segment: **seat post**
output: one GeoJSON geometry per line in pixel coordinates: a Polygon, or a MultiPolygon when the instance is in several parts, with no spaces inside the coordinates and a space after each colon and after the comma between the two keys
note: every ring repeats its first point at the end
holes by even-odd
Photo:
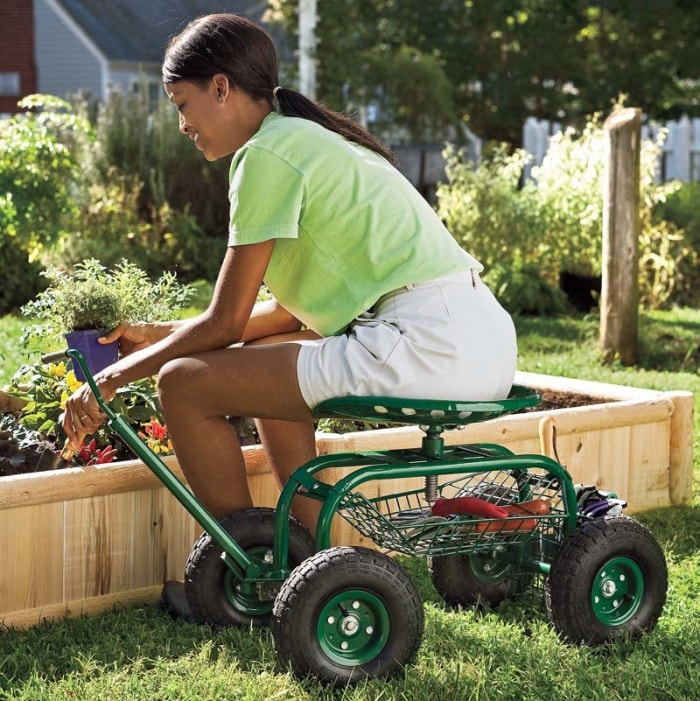
{"type": "MultiPolygon", "coordinates": [[[[442,437],[443,427],[439,425],[435,425],[422,427],[425,432],[422,441],[422,454],[429,459],[441,460],[444,453],[444,440],[442,437]]],[[[425,476],[425,484],[424,493],[426,502],[431,505],[437,500],[437,475],[425,476]]]]}
{"type": "Polygon", "coordinates": [[[444,440],[442,437],[443,427],[439,425],[421,427],[425,432],[422,442],[422,453],[429,459],[441,460],[444,453],[444,440]]]}

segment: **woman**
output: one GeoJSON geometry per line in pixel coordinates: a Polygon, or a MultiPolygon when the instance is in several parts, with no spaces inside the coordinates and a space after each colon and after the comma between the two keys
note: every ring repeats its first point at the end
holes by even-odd
{"type": "MultiPolygon", "coordinates": [[[[96,376],[98,387],[108,401],[122,385],[157,373],[159,395],[177,458],[195,494],[216,518],[251,506],[242,453],[227,416],[254,416],[273,471],[281,485],[294,469],[316,455],[311,409],[326,398],[343,395],[383,395],[443,399],[495,399],[507,396],[515,371],[516,343],[512,320],[478,278],[479,263],[460,248],[425,201],[395,167],[391,153],[358,125],[277,84],[277,53],[269,36],[254,23],[233,14],[216,14],[193,20],[167,47],[162,70],[165,93],[179,111],[179,128],[210,161],[233,155],[230,171],[230,220],[228,244],[209,308],[196,318],[178,323],[121,325],[104,340],[120,339],[122,359],[96,376]],[[256,305],[256,295],[264,281],[275,298],[256,305]]],[[[77,445],[105,419],[86,385],[69,398],[63,425],[70,440],[77,445]]],[[[300,499],[294,513],[312,528],[318,503],[300,499]]]]}

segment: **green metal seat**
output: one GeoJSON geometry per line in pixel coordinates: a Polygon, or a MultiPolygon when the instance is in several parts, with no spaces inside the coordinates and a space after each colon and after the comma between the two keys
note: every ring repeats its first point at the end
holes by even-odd
{"type": "Polygon", "coordinates": [[[330,418],[379,422],[385,423],[417,424],[423,426],[449,428],[487,420],[503,414],[538,405],[542,401],[539,393],[530,388],[514,384],[507,399],[488,401],[448,401],[386,397],[368,397],[346,396],[332,398],[321,403],[313,411],[314,418],[330,418]]]}

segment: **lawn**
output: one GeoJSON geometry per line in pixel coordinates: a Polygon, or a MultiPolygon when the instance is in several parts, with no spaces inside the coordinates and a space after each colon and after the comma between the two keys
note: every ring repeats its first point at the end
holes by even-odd
{"type": "MultiPolygon", "coordinates": [[[[386,682],[372,681],[347,690],[325,689],[312,680],[300,681],[276,667],[271,638],[267,630],[216,630],[174,621],[153,607],[43,625],[28,631],[5,630],[0,635],[0,699],[242,700],[284,699],[294,701],[325,699],[420,701],[436,699],[453,700],[596,699],[685,700],[700,698],[700,679],[697,674],[697,652],[700,641],[700,497],[698,493],[700,417],[700,310],[644,313],[640,320],[640,362],[639,367],[601,366],[597,356],[597,317],[519,319],[520,369],[657,389],[681,389],[695,392],[695,503],[637,515],[660,540],[669,562],[670,588],[665,611],[654,633],[636,642],[624,641],[600,650],[566,645],[557,639],[541,606],[508,605],[496,614],[449,610],[438,598],[422,561],[400,558],[416,580],[425,603],[427,629],[417,662],[400,678],[386,682]]],[[[21,362],[16,349],[22,320],[6,317],[0,321],[1,385],[21,362]]]]}

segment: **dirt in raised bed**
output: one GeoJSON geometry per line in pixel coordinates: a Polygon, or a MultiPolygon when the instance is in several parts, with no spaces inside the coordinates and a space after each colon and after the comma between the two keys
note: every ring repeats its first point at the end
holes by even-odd
{"type": "MultiPolygon", "coordinates": [[[[44,442],[34,445],[21,444],[7,431],[0,430],[0,477],[35,472],[37,469],[42,451],[57,449],[52,444],[44,442]]],[[[602,403],[609,400],[581,394],[545,390],[541,392],[542,400],[540,404],[524,411],[531,411],[554,410],[602,403]]],[[[250,444],[256,442],[257,434],[252,421],[238,419],[234,424],[242,444],[250,444]]],[[[358,423],[352,430],[366,430],[367,425],[358,423]]]]}
{"type": "Polygon", "coordinates": [[[582,394],[561,391],[541,390],[542,402],[538,405],[527,410],[532,411],[553,410],[567,408],[572,408],[603,403],[610,401],[609,399],[582,394]]]}

